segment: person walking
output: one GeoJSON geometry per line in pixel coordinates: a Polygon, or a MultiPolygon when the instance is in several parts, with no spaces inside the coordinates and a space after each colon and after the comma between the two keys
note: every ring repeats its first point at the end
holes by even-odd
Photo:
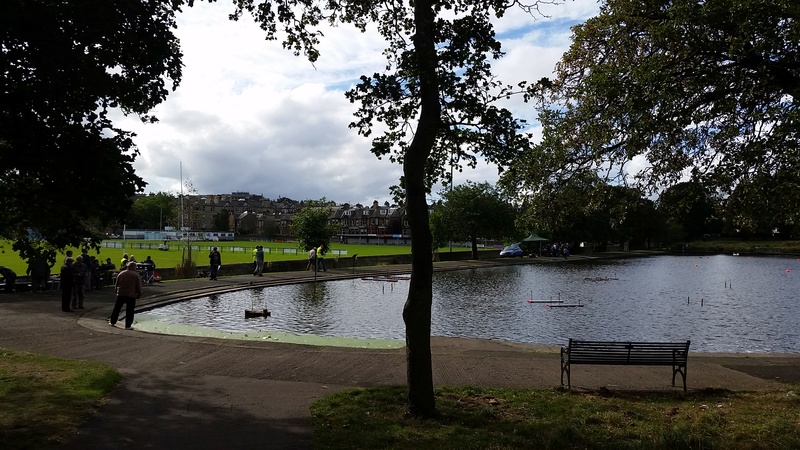
{"type": "Polygon", "coordinates": [[[126,270],[121,271],[117,276],[115,285],[116,289],[116,300],[109,322],[109,326],[116,326],[122,306],[126,307],[125,330],[133,330],[134,311],[136,300],[140,298],[142,293],[142,281],[141,277],[137,271],[137,264],[134,262],[129,262],[126,270]]]}
{"type": "Polygon", "coordinates": [[[62,298],[61,306],[63,312],[72,312],[70,305],[73,292],[73,288],[75,283],[74,278],[74,272],[72,266],[74,262],[74,258],[67,257],[64,264],[60,270],[60,278],[61,300],[62,298]]]}
{"type": "Polygon", "coordinates": [[[209,253],[210,271],[210,280],[217,280],[217,275],[218,271],[221,266],[221,256],[217,248],[218,247],[213,247],[211,252],[209,253]]]}
{"type": "Polygon", "coordinates": [[[327,251],[327,247],[325,243],[323,243],[317,248],[316,253],[316,258],[320,268],[323,270],[321,271],[327,271],[324,260],[324,255],[327,251]]]}
{"type": "Polygon", "coordinates": [[[254,276],[262,276],[264,263],[264,255],[263,246],[258,245],[257,250],[255,257],[256,267],[254,272],[254,276]]]}

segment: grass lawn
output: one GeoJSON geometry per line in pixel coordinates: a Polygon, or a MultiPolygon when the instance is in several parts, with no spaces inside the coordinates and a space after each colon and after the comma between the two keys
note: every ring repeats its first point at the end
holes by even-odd
{"type": "Polygon", "coordinates": [[[312,405],[316,449],[602,449],[800,449],[800,385],[775,392],[732,392],[725,390],[705,390],[688,393],[596,392],[586,393],[570,392],[560,388],[551,390],[470,388],[439,387],[436,391],[439,418],[424,420],[410,418],[405,414],[406,387],[361,389],[337,393],[324,397],[312,405]]]}
{"type": "MultiPolygon", "coordinates": [[[[216,246],[220,249],[223,264],[243,263],[252,262],[253,258],[252,251],[256,245],[262,245],[265,249],[265,261],[307,260],[307,253],[297,248],[297,242],[241,241],[225,241],[219,242],[199,241],[193,243],[193,258],[200,265],[207,264],[208,260],[207,256],[211,247],[216,246]]],[[[182,259],[183,250],[177,241],[168,241],[169,251],[162,251],[157,248],[164,241],[126,240],[107,240],[103,244],[125,246],[124,248],[101,247],[99,256],[95,251],[90,250],[90,254],[104,261],[108,257],[118,267],[123,253],[135,256],[141,263],[149,254],[158,267],[176,267],[182,259]]],[[[347,252],[341,257],[351,257],[356,254],[360,256],[372,256],[410,254],[412,248],[408,245],[369,245],[332,243],[330,251],[324,257],[329,258],[337,257],[335,251],[347,252]]],[[[26,273],[27,265],[11,247],[12,241],[0,240],[0,265],[9,267],[20,276],[26,273]]],[[[65,255],[59,254],[54,272],[60,267],[65,255]]],[[[470,250],[468,248],[454,247],[454,251],[470,250]]],[[[81,254],[78,249],[72,249],[75,255],[81,254]]],[[[450,250],[442,248],[441,253],[450,250]]]]}
{"type": "Polygon", "coordinates": [[[0,449],[32,449],[53,446],[74,433],[83,421],[96,411],[102,400],[122,378],[117,371],[105,364],[96,362],[67,360],[22,352],[0,349],[0,449]]]}

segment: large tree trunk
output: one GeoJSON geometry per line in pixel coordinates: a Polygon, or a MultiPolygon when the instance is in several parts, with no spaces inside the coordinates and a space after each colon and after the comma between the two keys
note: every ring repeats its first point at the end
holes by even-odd
{"type": "Polygon", "coordinates": [[[471,249],[472,259],[477,260],[479,259],[478,254],[478,252],[477,237],[472,237],[471,240],[471,249]]]}
{"type": "Polygon", "coordinates": [[[408,297],[403,310],[403,317],[406,327],[408,403],[409,413],[414,416],[431,417],[436,415],[433,387],[430,341],[431,329],[432,282],[433,265],[431,256],[432,245],[425,185],[425,166],[439,130],[441,107],[439,101],[438,81],[436,72],[437,62],[433,36],[435,14],[432,9],[430,0],[422,0],[415,3],[416,34],[414,38],[415,51],[419,68],[421,105],[420,117],[414,138],[409,147],[403,163],[407,213],[412,237],[412,270],[408,297]]]}

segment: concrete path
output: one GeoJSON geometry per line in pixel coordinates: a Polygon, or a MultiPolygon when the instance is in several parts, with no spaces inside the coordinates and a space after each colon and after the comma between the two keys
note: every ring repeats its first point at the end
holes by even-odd
{"type": "MultiPolygon", "coordinates": [[[[0,347],[70,358],[103,361],[119,369],[125,378],[98,413],[64,444],[64,448],[87,449],[205,449],[234,448],[301,449],[312,448],[313,440],[309,406],[315,400],[334,391],[355,387],[405,384],[405,350],[369,350],[159,335],[110,327],[105,323],[115,300],[112,288],[86,292],[86,309],[73,313],[61,312],[58,292],[0,295],[0,347]]],[[[514,386],[551,389],[560,384],[560,366],[558,348],[477,340],[434,337],[432,343],[435,385],[514,386]]],[[[688,366],[688,388],[718,387],[737,390],[773,389],[800,382],[800,355],[732,355],[691,353],[688,366]]],[[[264,277],[240,276],[211,281],[202,279],[163,283],[145,287],[145,296],[137,303],[137,310],[209,293],[267,285],[310,281],[311,272],[266,273],[264,277]]],[[[581,388],[672,390],[670,368],[577,366],[572,369],[572,384],[581,388]]],[[[409,273],[408,265],[376,268],[359,268],[356,276],[349,270],[324,272],[319,279],[338,279],[375,273],[409,273]]],[[[436,270],[458,270],[507,263],[502,261],[475,262],[436,263],[436,270]]]]}

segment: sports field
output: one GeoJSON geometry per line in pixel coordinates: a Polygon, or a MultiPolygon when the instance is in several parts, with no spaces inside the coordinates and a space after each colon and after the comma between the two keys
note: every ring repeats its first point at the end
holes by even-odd
{"type": "MultiPolygon", "coordinates": [[[[200,265],[206,264],[208,260],[207,256],[211,248],[215,246],[220,250],[223,264],[244,263],[253,262],[253,250],[258,244],[265,248],[265,261],[306,260],[308,254],[298,248],[296,242],[246,241],[223,241],[219,242],[203,241],[192,241],[192,258],[200,265]]],[[[177,267],[188,248],[177,241],[167,241],[167,250],[159,250],[164,241],[132,240],[107,240],[102,242],[99,255],[94,249],[88,252],[103,262],[108,257],[118,267],[123,253],[134,256],[138,262],[144,261],[149,254],[159,268],[177,267]]],[[[412,248],[408,245],[368,245],[331,243],[330,249],[325,258],[361,256],[372,256],[410,254],[412,248]]],[[[0,245],[0,265],[9,267],[19,275],[26,274],[27,265],[11,247],[11,241],[1,240],[0,245]]],[[[56,265],[60,267],[65,255],[61,253],[57,259],[56,265]]],[[[81,253],[79,249],[73,248],[74,256],[81,253]]],[[[453,247],[453,250],[470,250],[462,247],[453,247]]],[[[440,251],[450,251],[446,248],[440,251]]]]}

